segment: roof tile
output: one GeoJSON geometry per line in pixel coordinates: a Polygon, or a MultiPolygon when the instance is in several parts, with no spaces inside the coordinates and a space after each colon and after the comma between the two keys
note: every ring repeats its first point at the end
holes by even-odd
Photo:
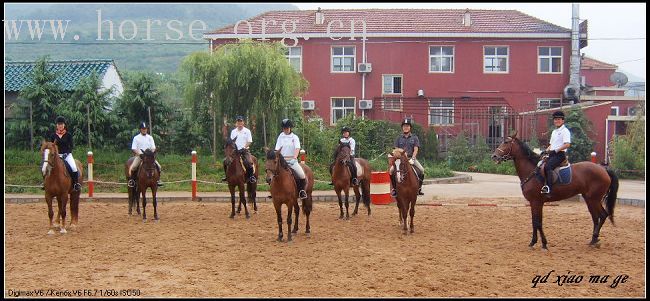
{"type": "MultiPolygon", "coordinates": [[[[101,59],[97,60],[78,60],[56,61],[48,61],[47,65],[48,71],[60,73],[60,75],[57,79],[56,84],[60,85],[65,91],[72,91],[82,78],[89,76],[94,71],[101,77],[103,77],[110,65],[114,65],[114,61],[110,59],[101,59]]],[[[31,75],[35,66],[36,62],[32,61],[5,61],[4,75],[5,87],[5,91],[20,91],[25,87],[31,84],[31,75]]]]}

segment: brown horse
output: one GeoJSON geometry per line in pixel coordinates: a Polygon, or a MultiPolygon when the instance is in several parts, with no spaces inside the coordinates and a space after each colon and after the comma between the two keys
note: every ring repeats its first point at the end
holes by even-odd
{"type": "MultiPolygon", "coordinates": [[[[137,182],[135,187],[128,187],[128,214],[132,216],[132,211],[134,207],[137,207],[137,214],[140,215],[139,194],[137,188],[137,182]]],[[[129,175],[129,171],[130,167],[135,159],[135,157],[130,157],[125,164],[125,174],[127,181],[130,179],[129,175]]]]}
{"type": "MultiPolygon", "coordinates": [[[[228,137],[224,146],[224,152],[226,157],[224,162],[227,167],[226,177],[231,196],[232,211],[231,212],[230,218],[234,218],[235,214],[235,187],[237,187],[239,191],[239,203],[237,211],[238,215],[241,211],[242,201],[244,205],[245,215],[247,219],[250,218],[246,203],[247,202],[244,191],[244,186],[246,186],[246,191],[248,192],[249,200],[251,200],[253,204],[254,213],[257,213],[256,196],[257,182],[253,183],[248,182],[246,175],[246,172],[240,160],[240,152],[238,152],[235,142],[237,138],[232,140],[228,137]]],[[[257,158],[251,154],[250,156],[254,171],[253,175],[257,178],[259,177],[258,165],[257,158]]]]}
{"type": "MultiPolygon", "coordinates": [[[[298,189],[292,172],[288,164],[279,151],[267,150],[265,167],[266,173],[266,181],[270,186],[271,195],[277,216],[278,229],[279,229],[277,241],[283,241],[281,208],[282,204],[286,205],[288,209],[287,224],[289,229],[291,229],[292,220],[291,218],[293,209],[295,212],[295,224],[293,230],[288,232],[288,241],[292,241],[291,233],[298,233],[298,227],[299,206],[297,202],[298,196],[298,189]]],[[[312,208],[312,194],[314,183],[314,177],[313,172],[309,167],[304,164],[300,163],[306,176],[307,182],[305,186],[307,197],[302,203],[302,211],[306,218],[306,233],[309,238],[310,235],[310,225],[309,218],[312,208]]]]}
{"type": "MultiPolygon", "coordinates": [[[[60,225],[60,233],[67,233],[65,228],[66,208],[68,200],[70,200],[71,222],[70,228],[75,228],[78,223],[78,217],[80,197],[81,191],[74,191],[72,187],[72,180],[66,169],[64,161],[59,156],[58,148],[56,143],[43,141],[40,150],[42,157],[42,173],[44,177],[45,197],[48,207],[48,213],[50,221],[48,234],[54,234],[54,228],[60,225]],[[58,204],[58,210],[55,224],[53,222],[53,213],[52,199],[56,197],[58,204]]],[[[79,172],[79,183],[83,185],[83,169],[80,161],[75,160],[76,167],[79,172]]]]}
{"type": "Polygon", "coordinates": [[[618,179],[612,171],[591,162],[579,162],[571,165],[571,171],[573,175],[571,183],[564,185],[555,185],[549,198],[540,192],[544,182],[539,175],[537,165],[540,159],[530,148],[518,139],[515,133],[504,140],[494,152],[492,159],[499,163],[512,159],[521,182],[521,186],[524,197],[530,202],[533,230],[532,239],[528,247],[532,247],[537,243],[537,232],[538,230],[542,241],[542,249],[547,250],[547,242],[542,227],[542,211],[544,203],[558,201],[580,194],[584,198],[593,221],[593,231],[590,245],[597,246],[600,229],[608,216],[613,225],[613,214],[617,196],[618,184],[618,179]],[[600,202],[606,198],[606,211],[602,206],[600,202]]]}
{"type": "Polygon", "coordinates": [[[394,170],[394,174],[396,185],[395,189],[397,192],[397,204],[400,215],[400,224],[403,225],[403,234],[407,234],[407,213],[410,214],[410,232],[414,234],[414,225],[413,221],[416,202],[418,194],[419,184],[417,175],[413,169],[413,167],[410,163],[405,151],[400,148],[395,148],[392,153],[392,157],[390,157],[389,162],[390,169],[394,170]]]}
{"type": "Polygon", "coordinates": [[[156,195],[158,186],[157,183],[160,177],[160,173],[159,173],[155,163],[155,154],[157,153],[148,149],[143,151],[140,155],[142,162],[138,172],[137,190],[141,193],[142,199],[142,213],[143,221],[146,221],[146,192],[147,188],[151,188],[153,200],[154,214],[154,221],[158,221],[159,219],[157,212],[157,200],[156,195]]]}
{"type": "MultiPolygon", "coordinates": [[[[332,171],[332,181],[334,184],[334,189],[337,195],[340,209],[340,215],[339,219],[344,219],[341,192],[343,192],[345,197],[345,206],[346,210],[345,219],[349,219],[349,204],[348,200],[349,196],[349,189],[351,185],[351,174],[348,165],[350,162],[350,157],[351,149],[349,143],[339,142],[336,152],[336,157],[332,171]]],[[[370,180],[371,170],[369,162],[367,160],[360,158],[355,158],[355,160],[361,167],[362,175],[358,178],[359,182],[359,186],[352,186],[355,194],[356,202],[355,208],[352,215],[356,215],[358,211],[359,202],[362,197],[359,188],[362,188],[364,205],[368,211],[368,215],[371,215],[370,202],[370,180]]]]}

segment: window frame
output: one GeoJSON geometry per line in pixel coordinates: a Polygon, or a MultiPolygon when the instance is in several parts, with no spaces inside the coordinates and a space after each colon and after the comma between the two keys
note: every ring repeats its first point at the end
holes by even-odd
{"type": "Polygon", "coordinates": [[[381,96],[388,95],[403,95],[404,87],[404,78],[403,74],[382,74],[382,82],[381,87],[382,91],[381,96]],[[392,91],[394,91],[390,93],[386,93],[384,89],[384,85],[385,77],[388,76],[392,77],[391,85],[392,87],[392,91]],[[395,76],[401,78],[400,83],[400,93],[395,93],[394,80],[395,76]]]}
{"type": "Polygon", "coordinates": [[[557,108],[561,107],[561,98],[537,98],[537,104],[536,108],[537,110],[541,110],[548,109],[557,108]],[[542,101],[547,101],[549,105],[544,107],[541,106],[542,101]],[[553,101],[557,101],[558,106],[552,106],[553,101]]]}
{"type": "Polygon", "coordinates": [[[345,107],[345,105],[342,107],[334,107],[334,100],[342,99],[344,105],[346,99],[352,99],[353,101],[352,112],[356,117],[356,111],[357,101],[356,97],[350,96],[339,96],[337,97],[330,97],[330,125],[334,125],[337,123],[334,119],[335,113],[334,115],[334,110],[336,109],[340,110],[344,110],[343,116],[340,118],[343,118],[347,116],[346,109],[348,109],[351,107],[345,107]]]}
{"type": "Polygon", "coordinates": [[[428,118],[428,122],[429,126],[454,126],[455,114],[455,107],[456,101],[452,98],[433,98],[428,100],[428,113],[427,111],[428,118]],[[434,101],[440,102],[440,104],[445,101],[451,101],[451,106],[431,106],[434,101]],[[432,119],[434,116],[439,117],[442,122],[443,117],[447,119],[448,123],[433,123],[432,119]],[[435,110],[445,112],[449,112],[448,116],[438,116],[432,114],[432,110],[435,110]]]}
{"type": "Polygon", "coordinates": [[[455,73],[455,46],[453,45],[430,45],[427,49],[429,58],[428,63],[429,64],[428,73],[447,73],[451,74],[455,73]],[[433,57],[438,58],[446,58],[451,57],[451,70],[449,71],[432,71],[432,66],[431,61],[433,57]],[[452,49],[452,54],[451,56],[447,55],[442,55],[442,54],[438,56],[431,55],[431,48],[434,47],[451,47],[452,49]]]}
{"type": "MultiPolygon", "coordinates": [[[[356,46],[354,45],[337,45],[335,46],[331,46],[330,49],[331,52],[330,57],[330,72],[333,73],[356,73],[356,67],[357,69],[356,62],[357,62],[356,57],[357,52],[356,51],[356,46]],[[343,59],[343,62],[345,61],[345,58],[351,57],[353,59],[352,66],[352,70],[350,71],[335,71],[334,68],[334,59],[335,57],[339,57],[343,59]],[[334,55],[334,48],[343,48],[343,53],[345,53],[344,48],[346,48],[347,47],[352,47],[353,51],[353,55],[344,55],[346,54],[338,55],[334,55]]],[[[344,63],[343,63],[343,70],[345,65],[344,63]]]]}
{"type": "Polygon", "coordinates": [[[509,56],[510,56],[509,46],[505,45],[484,45],[482,54],[483,53],[482,57],[483,57],[482,63],[483,67],[483,73],[486,74],[509,74],[509,70],[510,70],[509,66],[510,62],[509,56]],[[505,57],[506,64],[505,65],[506,70],[504,71],[490,71],[486,70],[485,61],[489,57],[493,59],[497,59],[505,57]],[[508,54],[504,55],[500,55],[496,54],[497,52],[497,48],[506,48],[508,54]],[[495,48],[495,54],[493,55],[489,55],[489,56],[485,54],[486,48],[495,48]]]}
{"type": "Polygon", "coordinates": [[[564,48],[561,46],[538,46],[537,49],[537,67],[538,65],[537,72],[539,74],[563,74],[563,67],[564,59],[563,61],[564,48]],[[551,71],[545,72],[541,70],[542,65],[541,60],[544,58],[549,59],[550,67],[549,65],[551,71]],[[555,71],[557,72],[552,71],[553,64],[552,63],[553,58],[559,58],[560,60],[560,71],[555,71]],[[543,56],[539,54],[541,48],[549,48],[549,55],[547,55],[543,56]],[[559,56],[555,55],[555,56],[551,54],[551,48],[560,48],[560,54],[559,56]]]}
{"type": "Polygon", "coordinates": [[[303,69],[303,61],[302,57],[303,51],[303,47],[301,46],[295,46],[291,47],[286,47],[287,51],[287,54],[285,54],[285,57],[293,68],[293,65],[291,65],[291,59],[294,58],[294,59],[297,58],[299,59],[299,70],[295,70],[299,73],[302,73],[303,69]],[[300,48],[300,54],[299,56],[293,55],[290,54],[291,48],[300,48]]]}

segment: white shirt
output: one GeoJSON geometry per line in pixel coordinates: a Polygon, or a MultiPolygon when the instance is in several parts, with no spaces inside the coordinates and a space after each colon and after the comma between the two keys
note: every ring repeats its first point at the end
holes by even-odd
{"type": "Polygon", "coordinates": [[[142,150],[151,149],[149,150],[155,151],[156,147],[152,136],[148,134],[146,135],[138,134],[133,138],[132,147],[131,147],[137,154],[141,154],[142,150]]]}
{"type": "Polygon", "coordinates": [[[252,143],[253,142],[252,138],[252,134],[250,130],[245,127],[243,127],[241,131],[237,128],[236,128],[231,131],[230,138],[234,140],[236,137],[235,143],[237,147],[238,150],[245,148],[248,142],[252,143]]]}
{"type": "MultiPolygon", "coordinates": [[[[571,135],[569,129],[566,128],[564,124],[562,126],[553,130],[550,140],[550,146],[551,150],[555,150],[556,151],[562,146],[566,143],[571,143],[571,135]]],[[[566,151],[566,148],[565,150],[562,151],[566,151]]]]}
{"type": "Polygon", "coordinates": [[[301,149],[299,137],[292,132],[287,136],[283,131],[278,137],[275,148],[276,151],[282,148],[281,153],[285,158],[295,158],[296,154],[296,149],[301,149]]]}
{"type": "Polygon", "coordinates": [[[349,143],[351,150],[351,155],[354,155],[355,153],[355,147],[356,143],[354,139],[351,137],[347,137],[349,138],[342,137],[340,140],[340,142],[345,143],[349,143]]]}

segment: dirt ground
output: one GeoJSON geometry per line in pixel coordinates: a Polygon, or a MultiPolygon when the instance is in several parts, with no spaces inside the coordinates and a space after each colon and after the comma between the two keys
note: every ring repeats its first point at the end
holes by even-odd
{"type": "MultiPolygon", "coordinates": [[[[230,203],[165,202],[158,205],[160,221],[143,223],[140,217],[128,216],[125,203],[81,203],[79,227],[64,234],[47,235],[48,220],[46,202],[31,204],[5,204],[5,297],[31,290],[79,291],[95,294],[137,289],[140,296],[189,297],[428,297],[643,297],[646,293],[645,266],[645,208],[618,205],[614,227],[608,220],[602,230],[600,248],[588,247],[593,225],[586,206],[575,201],[544,209],[544,229],[549,242],[549,252],[540,251],[540,242],[532,251],[527,247],[531,237],[530,208],[524,207],[417,206],[415,214],[415,234],[402,235],[395,204],[373,207],[369,218],[365,209],[348,221],[338,220],[338,205],[334,203],[315,203],[311,219],[312,233],[308,238],[304,233],[304,215],[300,216],[300,232],[292,243],[276,243],[277,229],[275,212],[270,201],[259,203],[259,212],[247,220],[241,215],[229,220],[230,203]],[[561,286],[554,282],[562,275],[583,277],[580,283],[567,283],[561,286]],[[532,287],[535,276],[549,275],[548,282],[532,287]],[[610,276],[599,283],[589,283],[590,275],[610,276]],[[617,287],[611,288],[619,274],[617,287]]],[[[148,203],[148,218],[153,218],[153,209],[148,203]]]]}

